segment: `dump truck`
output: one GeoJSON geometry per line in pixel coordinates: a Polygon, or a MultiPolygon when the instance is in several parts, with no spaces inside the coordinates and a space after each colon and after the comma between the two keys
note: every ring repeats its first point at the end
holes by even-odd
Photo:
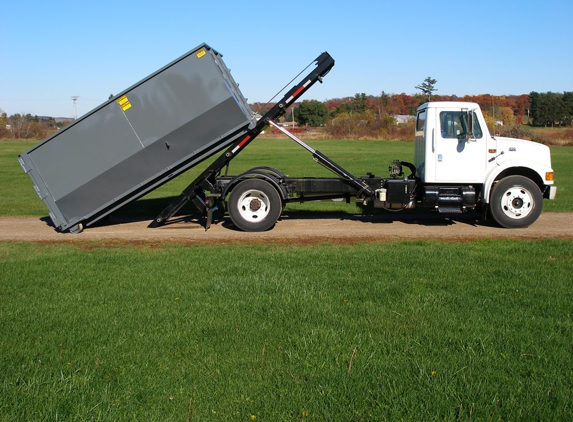
{"type": "Polygon", "coordinates": [[[483,218],[492,218],[503,228],[522,228],[531,225],[540,215],[544,199],[554,200],[556,191],[549,147],[533,142],[490,135],[479,105],[467,102],[428,102],[417,109],[413,163],[396,159],[389,164],[387,177],[376,176],[371,171],[357,177],[277,123],[288,108],[317,82],[322,82],[336,62],[326,51],[309,64],[314,67],[262,116],[252,112],[218,52],[206,44],[202,44],[19,156],[20,165],[33,181],[35,190],[48,207],[56,230],[78,233],[127,203],[140,197],[217,153],[224,151],[194,179],[148,226],[154,228],[164,225],[188,203],[192,203],[199,214],[205,217],[205,229],[210,228],[215,210],[225,211],[238,229],[250,232],[264,231],[273,228],[287,203],[328,200],[356,201],[363,205],[394,211],[422,208],[447,214],[479,210],[483,218]],[[305,149],[315,161],[333,172],[333,177],[290,177],[276,169],[262,165],[237,175],[228,175],[229,165],[266,127],[281,132],[305,149]]]}

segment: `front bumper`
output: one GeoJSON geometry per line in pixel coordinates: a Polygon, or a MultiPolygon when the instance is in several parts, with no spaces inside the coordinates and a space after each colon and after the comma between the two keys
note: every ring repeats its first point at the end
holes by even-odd
{"type": "Polygon", "coordinates": [[[546,186],[546,188],[544,192],[544,198],[551,200],[554,200],[556,196],[557,187],[552,185],[550,186],[546,186]]]}

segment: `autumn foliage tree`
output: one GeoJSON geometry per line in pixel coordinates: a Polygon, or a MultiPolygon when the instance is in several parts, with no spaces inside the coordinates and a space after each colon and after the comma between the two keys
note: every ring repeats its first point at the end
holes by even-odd
{"type": "Polygon", "coordinates": [[[0,111],[0,139],[7,138],[8,138],[7,119],[7,115],[1,108],[0,111]]]}
{"type": "Polygon", "coordinates": [[[53,118],[40,118],[37,116],[33,116],[30,114],[23,114],[17,113],[8,117],[5,112],[0,112],[0,139],[34,139],[41,140],[57,130],[57,125],[53,118]]]}
{"type": "Polygon", "coordinates": [[[330,110],[330,118],[326,125],[326,131],[332,136],[337,138],[352,139],[413,139],[413,125],[406,124],[399,125],[395,117],[396,111],[401,111],[411,106],[411,101],[404,101],[407,96],[391,96],[383,92],[379,97],[367,96],[363,93],[356,94],[353,98],[331,100],[327,102],[330,110]]]}
{"type": "Polygon", "coordinates": [[[495,117],[498,121],[502,122],[504,126],[511,125],[515,124],[515,117],[514,112],[512,108],[505,106],[507,107],[500,107],[495,116],[495,117]]]}

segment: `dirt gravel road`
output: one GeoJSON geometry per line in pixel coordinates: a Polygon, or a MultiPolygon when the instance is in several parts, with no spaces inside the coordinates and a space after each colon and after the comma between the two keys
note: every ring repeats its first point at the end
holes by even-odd
{"type": "Polygon", "coordinates": [[[312,216],[282,216],[273,229],[263,233],[246,233],[237,230],[228,218],[214,223],[208,231],[196,220],[182,218],[156,229],[146,228],[150,220],[124,221],[113,219],[106,225],[88,228],[79,234],[59,233],[51,226],[48,218],[10,217],[0,217],[0,242],[31,242],[52,243],[99,242],[115,244],[133,243],[232,244],[275,243],[288,244],[311,244],[325,242],[348,244],[359,242],[380,242],[397,240],[436,239],[450,241],[464,241],[487,238],[505,239],[534,239],[557,238],[573,239],[573,213],[543,213],[536,223],[525,229],[503,229],[488,221],[478,221],[477,215],[465,214],[458,217],[447,217],[437,214],[409,214],[404,213],[372,216],[328,215],[312,216]]]}

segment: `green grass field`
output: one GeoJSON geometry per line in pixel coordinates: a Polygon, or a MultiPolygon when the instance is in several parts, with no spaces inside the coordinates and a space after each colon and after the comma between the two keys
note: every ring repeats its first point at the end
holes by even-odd
{"type": "Polygon", "coordinates": [[[21,244],[0,244],[0,327],[0,421],[46,420],[247,421],[469,420],[474,421],[528,420],[568,420],[573,412],[573,329],[572,304],[573,242],[556,240],[535,242],[483,241],[465,243],[421,241],[347,246],[213,246],[115,247],[21,244]]]}
{"type": "MultiPolygon", "coordinates": [[[[389,162],[395,159],[413,161],[413,143],[403,142],[379,141],[308,140],[310,145],[328,156],[352,173],[358,176],[371,172],[381,176],[387,176],[389,162]]],[[[333,174],[314,162],[311,155],[292,141],[287,139],[257,139],[231,163],[229,174],[238,174],[253,167],[263,165],[273,167],[290,176],[322,176],[329,177],[333,174]]],[[[18,154],[35,145],[36,141],[1,141],[0,146],[0,195],[3,199],[0,203],[0,215],[21,216],[47,216],[47,210],[34,192],[31,182],[21,169],[17,161],[18,154]]],[[[205,163],[199,165],[136,202],[128,205],[117,211],[116,215],[155,217],[167,206],[172,198],[179,195],[184,188],[206,167],[205,163]]],[[[562,212],[573,210],[573,169],[571,165],[573,161],[573,147],[552,146],[552,163],[556,174],[557,196],[556,201],[544,201],[544,211],[562,212]]],[[[318,211],[356,213],[364,212],[354,204],[332,203],[287,204],[287,211],[318,211]]],[[[192,212],[191,208],[185,209],[181,212],[192,212]]]]}
{"type": "MultiPolygon", "coordinates": [[[[439,421],[568,420],[573,412],[573,277],[573,242],[566,240],[521,241],[484,240],[463,242],[413,241],[347,245],[244,245],[196,246],[84,242],[75,244],[0,243],[0,421],[347,421],[386,420],[439,421]]],[[[47,212],[15,159],[18,154],[34,144],[29,142],[0,142],[0,215],[45,216],[47,212]]],[[[411,160],[413,144],[377,141],[308,141],[355,174],[373,171],[385,175],[388,161],[397,158],[411,160]]],[[[237,160],[230,172],[236,173],[259,164],[272,165],[291,175],[329,175],[303,150],[289,141],[256,140],[237,160]]],[[[545,202],[545,210],[570,212],[573,208],[573,148],[551,147],[559,199],[545,202]]],[[[193,173],[176,179],[120,213],[151,215],[185,187],[193,173]]],[[[304,204],[324,210],[331,204],[304,204]]],[[[352,206],[332,204],[343,212],[352,206]]]]}

